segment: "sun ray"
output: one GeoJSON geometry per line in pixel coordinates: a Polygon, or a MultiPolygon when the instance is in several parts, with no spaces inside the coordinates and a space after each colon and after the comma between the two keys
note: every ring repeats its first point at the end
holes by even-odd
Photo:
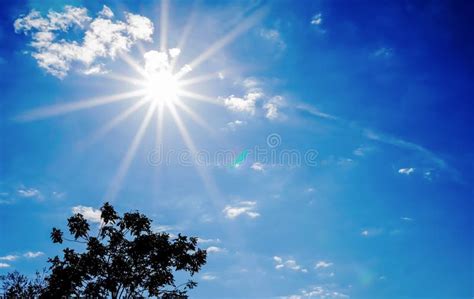
{"type": "Polygon", "coordinates": [[[189,115],[192,120],[212,134],[215,134],[215,130],[207,123],[197,114],[183,102],[179,100],[177,100],[173,103],[177,106],[183,111],[189,115]]]}
{"type": "Polygon", "coordinates": [[[182,87],[211,80],[213,79],[217,79],[218,78],[218,74],[216,73],[210,73],[208,74],[202,75],[179,81],[179,86],[182,87]]]}
{"type": "Polygon", "coordinates": [[[234,40],[234,39],[245,31],[249,29],[254,25],[267,13],[267,9],[263,8],[257,11],[251,15],[236,27],[228,33],[222,38],[213,44],[205,51],[192,61],[189,65],[192,69],[194,69],[203,62],[205,61],[219,50],[234,40]]]}
{"type": "Polygon", "coordinates": [[[206,96],[200,94],[185,90],[179,90],[178,92],[178,96],[182,96],[181,97],[190,99],[204,102],[216,105],[223,105],[221,102],[214,98],[206,96]]]}
{"type": "Polygon", "coordinates": [[[156,146],[158,149],[158,147],[162,141],[163,136],[163,132],[164,114],[164,104],[160,104],[158,107],[158,111],[156,117],[156,126],[157,131],[156,136],[156,146]]]}
{"type": "Polygon", "coordinates": [[[139,86],[144,87],[146,87],[146,85],[143,81],[143,80],[136,79],[131,77],[117,74],[108,73],[103,75],[104,78],[110,79],[114,80],[128,83],[139,86]]]}
{"type": "MultiPolygon", "coordinates": [[[[189,133],[176,110],[173,104],[168,105],[169,110],[177,126],[181,136],[187,147],[190,151],[193,157],[198,157],[198,152],[196,147],[189,133]]],[[[205,170],[204,165],[200,165],[196,164],[196,169],[199,175],[203,181],[205,186],[207,190],[213,198],[217,198],[218,193],[219,193],[217,188],[213,180],[205,170]]]]}
{"type": "Polygon", "coordinates": [[[85,142],[84,142],[82,147],[86,147],[94,143],[104,136],[123,121],[126,119],[141,107],[149,100],[145,99],[142,99],[118,115],[98,130],[85,142]]]}
{"type": "Polygon", "coordinates": [[[160,50],[162,51],[166,51],[167,47],[167,42],[168,26],[169,6],[169,1],[167,0],[161,0],[161,9],[160,32],[160,50]]]}
{"type": "Polygon", "coordinates": [[[126,52],[122,51],[121,53],[120,51],[120,58],[124,61],[135,71],[143,77],[141,78],[147,79],[150,77],[149,76],[145,69],[136,62],[133,58],[129,56],[126,52]]]}
{"type": "MultiPolygon", "coordinates": [[[[180,39],[176,48],[183,49],[187,41],[193,27],[194,21],[195,23],[196,13],[196,9],[197,1],[195,1],[193,7],[191,14],[183,31],[181,35],[180,39]]],[[[173,57],[170,65],[171,67],[171,71],[174,71],[177,62],[179,58],[179,54],[178,56],[173,57]]]]}
{"type": "Polygon", "coordinates": [[[134,91],[112,95],[93,98],[70,103],[61,104],[50,106],[38,108],[25,113],[15,118],[19,121],[32,121],[51,117],[73,112],[80,110],[87,109],[120,101],[145,95],[145,90],[136,90],[134,91]]]}
{"type": "Polygon", "coordinates": [[[117,195],[120,190],[123,181],[133,160],[137,150],[140,144],[146,130],[156,107],[156,103],[151,102],[148,110],[128,150],[124,158],[121,163],[119,168],[105,196],[106,201],[113,201],[117,195]]]}

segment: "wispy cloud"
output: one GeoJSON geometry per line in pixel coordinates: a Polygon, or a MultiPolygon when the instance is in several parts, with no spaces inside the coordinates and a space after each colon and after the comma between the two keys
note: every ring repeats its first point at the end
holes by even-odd
{"type": "Polygon", "coordinates": [[[398,173],[408,175],[412,174],[415,170],[416,169],[411,167],[409,168],[400,168],[398,171],[398,173]]]}
{"type": "Polygon", "coordinates": [[[203,280],[209,281],[217,279],[217,276],[211,274],[205,273],[207,274],[203,274],[201,277],[202,281],[203,280]]]}
{"type": "Polygon", "coordinates": [[[0,257],[0,260],[7,261],[14,261],[18,259],[20,257],[17,255],[8,255],[0,257]]]}
{"type": "Polygon", "coordinates": [[[311,19],[311,25],[320,26],[322,23],[323,22],[322,13],[316,13],[311,19]]]}
{"type": "Polygon", "coordinates": [[[20,16],[14,23],[15,32],[31,36],[32,40],[30,45],[33,49],[32,55],[37,61],[39,66],[54,76],[61,78],[66,76],[74,63],[82,64],[84,74],[97,74],[105,71],[102,64],[97,60],[107,58],[113,59],[121,52],[127,52],[138,41],[150,41],[154,30],[153,24],[147,17],[125,12],[125,21],[115,21],[113,11],[105,5],[96,18],[89,18],[87,8],[66,5],[61,12],[51,10],[43,17],[40,12],[33,10],[26,15],[20,16]],[[84,33],[82,41],[68,40],[58,37],[72,32],[83,31],[84,33]]]}
{"type": "Polygon", "coordinates": [[[360,234],[364,237],[373,237],[379,235],[383,233],[383,230],[379,228],[369,228],[367,229],[363,229],[360,234]]]}
{"type": "Polygon", "coordinates": [[[35,188],[31,188],[21,187],[17,190],[17,192],[20,197],[29,198],[33,198],[42,199],[43,197],[43,196],[39,190],[35,188]]]}
{"type": "Polygon", "coordinates": [[[97,209],[95,209],[91,207],[83,206],[79,205],[72,208],[72,213],[76,214],[78,213],[83,215],[85,219],[90,221],[94,223],[101,223],[101,211],[97,209]]]}
{"type": "Polygon", "coordinates": [[[218,238],[214,239],[208,239],[198,238],[198,243],[202,244],[213,243],[219,243],[222,241],[218,238]]]}
{"type": "Polygon", "coordinates": [[[256,202],[254,201],[241,201],[234,205],[228,205],[223,209],[223,213],[224,213],[226,218],[233,219],[234,219],[240,216],[247,216],[250,218],[255,218],[261,216],[259,215],[261,214],[256,211],[256,202]]]}
{"type": "Polygon", "coordinates": [[[297,263],[296,260],[292,259],[289,259],[285,260],[281,257],[277,256],[275,256],[274,255],[273,260],[275,264],[275,269],[279,270],[284,268],[305,273],[308,272],[307,269],[304,268],[297,263]]]}
{"type": "Polygon", "coordinates": [[[226,251],[226,249],[219,247],[215,246],[211,246],[206,249],[207,253],[211,254],[216,253],[225,253],[226,251]]]}
{"type": "Polygon", "coordinates": [[[295,108],[302,111],[306,112],[314,116],[321,118],[332,120],[339,120],[339,118],[330,114],[325,113],[320,111],[320,110],[313,106],[305,104],[297,104],[295,108]]]}
{"type": "Polygon", "coordinates": [[[258,162],[253,163],[250,167],[252,169],[258,172],[263,172],[265,167],[262,163],[258,162]]]}
{"type": "Polygon", "coordinates": [[[39,257],[43,255],[44,255],[44,253],[40,251],[32,252],[33,251],[29,251],[22,255],[25,257],[30,259],[39,257]]]}
{"type": "Polygon", "coordinates": [[[225,128],[223,129],[235,132],[239,128],[244,126],[248,123],[245,121],[240,120],[236,120],[227,123],[225,128]]]}
{"type": "Polygon", "coordinates": [[[259,31],[261,37],[266,40],[276,45],[279,50],[285,50],[286,48],[286,44],[283,40],[279,31],[275,29],[268,29],[264,28],[259,31]]]}
{"type": "Polygon", "coordinates": [[[280,119],[284,118],[281,112],[280,111],[280,107],[283,107],[285,104],[284,98],[281,96],[274,96],[266,102],[263,106],[263,107],[266,111],[265,117],[270,120],[273,120],[280,119]]]}
{"type": "Polygon", "coordinates": [[[392,48],[386,47],[381,47],[379,48],[373,52],[373,56],[379,58],[388,58],[392,57],[394,52],[392,48]]]}
{"type": "Polygon", "coordinates": [[[316,269],[323,268],[327,268],[333,265],[333,263],[332,262],[328,262],[321,260],[322,261],[318,261],[315,266],[316,269]]]}
{"type": "Polygon", "coordinates": [[[6,268],[10,267],[10,265],[6,263],[0,262],[0,268],[6,268]]]}
{"type": "Polygon", "coordinates": [[[315,298],[324,299],[347,298],[349,298],[350,297],[346,294],[339,291],[334,290],[334,287],[328,286],[313,286],[303,290],[302,289],[300,293],[288,296],[281,297],[284,299],[295,299],[312,298],[317,299],[315,298]]]}

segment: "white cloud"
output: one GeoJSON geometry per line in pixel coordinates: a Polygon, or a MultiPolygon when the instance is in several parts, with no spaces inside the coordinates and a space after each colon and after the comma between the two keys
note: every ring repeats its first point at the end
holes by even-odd
{"type": "Polygon", "coordinates": [[[152,227],[153,231],[161,233],[162,232],[167,232],[175,230],[177,230],[177,227],[172,225],[157,225],[152,227]]]}
{"type": "Polygon", "coordinates": [[[36,258],[40,256],[44,255],[44,253],[40,251],[34,252],[28,251],[30,252],[26,252],[23,256],[27,258],[36,258]]]}
{"type": "Polygon", "coordinates": [[[224,213],[226,218],[233,219],[234,219],[242,215],[245,215],[251,218],[255,218],[260,216],[260,214],[255,210],[256,208],[256,202],[254,201],[242,201],[232,206],[228,205],[223,209],[223,213],[224,213]]]}
{"type": "Polygon", "coordinates": [[[398,173],[402,174],[409,175],[415,171],[415,168],[411,168],[411,167],[409,168],[402,168],[398,170],[398,173]]]}
{"type": "Polygon", "coordinates": [[[101,212],[100,210],[89,207],[79,205],[72,208],[72,213],[76,214],[78,213],[83,215],[85,219],[95,223],[101,223],[101,212]]]}
{"type": "Polygon", "coordinates": [[[5,256],[0,257],[0,260],[9,261],[14,261],[20,257],[16,255],[7,255],[5,256]]]}
{"type": "Polygon", "coordinates": [[[260,36],[264,39],[269,41],[276,45],[280,50],[284,50],[286,48],[286,44],[283,40],[279,31],[275,29],[266,29],[264,28],[260,30],[260,36]]]}
{"type": "Polygon", "coordinates": [[[22,187],[17,190],[19,196],[27,198],[36,198],[40,199],[42,198],[42,194],[41,193],[38,189],[32,188],[26,188],[22,187]]]}
{"type": "Polygon", "coordinates": [[[279,108],[283,106],[285,104],[284,100],[282,96],[274,96],[264,104],[263,108],[267,111],[265,117],[271,120],[274,120],[282,117],[281,113],[279,112],[279,108]]]}
{"type": "Polygon", "coordinates": [[[33,49],[32,55],[37,61],[38,65],[49,73],[59,78],[65,77],[75,62],[85,66],[84,74],[97,74],[99,70],[97,60],[103,58],[115,58],[120,51],[128,52],[132,45],[141,40],[150,42],[153,31],[153,23],[146,17],[125,12],[126,22],[111,20],[114,16],[110,8],[105,6],[95,19],[88,17],[87,9],[79,7],[65,6],[62,12],[49,11],[44,18],[38,11],[32,10],[28,15],[19,17],[14,23],[15,31],[33,37],[30,45],[33,49]],[[57,37],[66,34],[73,30],[78,31],[78,29],[85,31],[83,41],[69,40],[57,37]]]}
{"type": "Polygon", "coordinates": [[[410,222],[413,221],[413,218],[407,217],[401,217],[400,219],[404,221],[410,222]]]}
{"type": "Polygon", "coordinates": [[[324,261],[318,261],[315,266],[316,269],[323,268],[327,268],[333,265],[333,263],[324,261]]]}
{"type": "Polygon", "coordinates": [[[318,13],[314,15],[313,16],[311,20],[311,24],[314,25],[318,26],[322,24],[323,20],[322,15],[321,13],[318,13]]]}
{"type": "Polygon", "coordinates": [[[374,150],[374,148],[373,147],[365,146],[361,146],[357,148],[353,151],[353,153],[355,156],[363,157],[364,156],[368,153],[374,150]]]}
{"type": "Polygon", "coordinates": [[[104,18],[113,18],[114,16],[114,14],[110,8],[104,5],[102,10],[99,12],[99,16],[103,17],[104,18]]]}
{"type": "Polygon", "coordinates": [[[97,65],[93,65],[86,69],[81,72],[86,75],[93,75],[104,74],[108,73],[108,70],[106,70],[104,64],[95,64],[97,65]]]}
{"type": "Polygon", "coordinates": [[[206,249],[207,253],[223,253],[227,251],[223,248],[215,246],[211,246],[206,249]]]}
{"type": "Polygon", "coordinates": [[[249,77],[242,80],[240,80],[235,83],[244,87],[245,91],[243,96],[239,96],[231,95],[227,97],[219,97],[219,98],[227,109],[234,112],[237,112],[251,116],[257,115],[258,116],[264,115],[268,120],[282,119],[285,117],[280,111],[282,107],[286,106],[284,98],[279,95],[269,97],[261,87],[262,83],[257,79],[253,77],[249,77]],[[260,102],[264,102],[261,105],[260,102]]]}
{"type": "Polygon", "coordinates": [[[284,259],[278,256],[274,256],[273,259],[276,265],[275,264],[275,269],[279,270],[285,268],[295,271],[299,271],[305,273],[307,273],[307,269],[303,268],[293,259],[284,260],[284,259]]]}
{"type": "Polygon", "coordinates": [[[226,129],[230,130],[231,131],[235,131],[240,127],[244,126],[248,123],[246,121],[236,120],[235,121],[229,122],[226,125],[226,129]]]}
{"type": "Polygon", "coordinates": [[[262,172],[263,170],[264,172],[264,166],[263,164],[259,162],[257,162],[253,163],[250,167],[252,169],[256,171],[262,172]]]}
{"type": "Polygon", "coordinates": [[[291,296],[286,296],[280,297],[283,299],[301,299],[306,298],[323,299],[350,298],[349,296],[339,291],[334,290],[334,285],[328,285],[326,286],[312,286],[307,289],[301,290],[299,294],[289,295],[291,296]]]}
{"type": "Polygon", "coordinates": [[[225,107],[230,110],[236,112],[240,112],[247,113],[254,116],[256,108],[255,108],[257,100],[261,99],[263,97],[263,93],[256,91],[247,93],[242,99],[233,95],[223,99],[225,107]]]}
{"type": "Polygon", "coordinates": [[[211,243],[219,243],[222,241],[219,238],[215,239],[206,239],[198,238],[198,243],[202,244],[211,243]]]}
{"type": "Polygon", "coordinates": [[[1,263],[0,261],[0,268],[6,268],[10,267],[10,265],[6,263],[1,263]]]}
{"type": "Polygon", "coordinates": [[[201,276],[201,279],[204,280],[208,281],[217,279],[217,276],[209,274],[205,274],[201,276]]]}

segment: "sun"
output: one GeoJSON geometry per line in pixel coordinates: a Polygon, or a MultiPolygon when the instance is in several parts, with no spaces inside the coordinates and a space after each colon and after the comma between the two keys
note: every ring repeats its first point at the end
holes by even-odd
{"type": "Polygon", "coordinates": [[[179,84],[179,79],[175,76],[169,71],[161,71],[152,75],[145,79],[145,97],[150,101],[154,102],[158,104],[167,104],[174,103],[178,99],[178,95],[180,91],[179,84]]]}

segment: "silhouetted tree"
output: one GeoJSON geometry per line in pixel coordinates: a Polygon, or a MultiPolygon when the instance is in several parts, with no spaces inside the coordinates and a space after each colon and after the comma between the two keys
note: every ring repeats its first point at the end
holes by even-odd
{"type": "Polygon", "coordinates": [[[40,297],[43,292],[45,288],[45,283],[44,276],[37,272],[36,273],[35,279],[30,279],[26,276],[21,274],[17,271],[13,271],[5,275],[0,276],[0,281],[2,281],[2,285],[3,295],[7,298],[36,298],[40,297]]]}
{"type": "Polygon", "coordinates": [[[73,239],[66,239],[60,229],[53,228],[51,235],[52,242],[61,244],[65,241],[81,243],[86,247],[84,253],[79,253],[75,249],[65,248],[62,258],[56,256],[48,260],[51,264],[49,277],[46,278],[47,285],[43,294],[44,297],[55,298],[75,296],[79,297],[104,298],[102,297],[121,298],[152,297],[165,298],[187,298],[186,293],[197,285],[196,281],[190,280],[177,286],[174,276],[176,271],[185,271],[192,277],[206,262],[206,251],[197,248],[197,238],[180,235],[174,238],[163,232],[153,232],[151,228],[151,220],[137,211],[124,214],[121,218],[110,204],[105,203],[101,209],[101,223],[96,233],[92,234],[89,224],[82,214],[76,214],[68,219],[68,227],[73,239]]]}

